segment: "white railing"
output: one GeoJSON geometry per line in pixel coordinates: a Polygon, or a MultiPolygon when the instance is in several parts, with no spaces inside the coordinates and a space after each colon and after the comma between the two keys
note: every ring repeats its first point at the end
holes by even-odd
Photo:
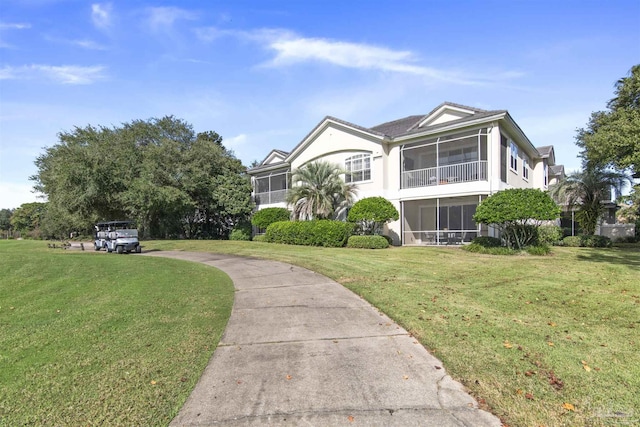
{"type": "Polygon", "coordinates": [[[259,193],[255,193],[254,197],[256,205],[263,205],[284,202],[285,200],[287,190],[285,189],[283,190],[279,190],[268,192],[259,193]]]}
{"type": "Polygon", "coordinates": [[[454,183],[476,181],[483,181],[487,180],[487,161],[476,161],[451,165],[406,171],[402,173],[402,188],[410,188],[439,185],[454,183]]]}

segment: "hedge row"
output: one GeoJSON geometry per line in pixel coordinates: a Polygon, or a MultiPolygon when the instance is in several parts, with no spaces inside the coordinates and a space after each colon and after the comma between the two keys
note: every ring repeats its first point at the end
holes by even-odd
{"type": "Polygon", "coordinates": [[[265,241],[275,243],[302,245],[311,246],[337,247],[344,247],[353,231],[354,224],[340,221],[324,220],[314,220],[312,221],[282,221],[273,223],[267,227],[265,235],[265,241]]]}
{"type": "Polygon", "coordinates": [[[612,244],[611,239],[605,236],[595,235],[581,235],[579,236],[570,236],[566,237],[562,240],[563,246],[576,247],[611,247],[612,244]]]}
{"type": "Polygon", "coordinates": [[[383,249],[389,247],[389,243],[385,236],[377,235],[355,235],[348,238],[347,247],[351,248],[372,249],[383,249]]]}

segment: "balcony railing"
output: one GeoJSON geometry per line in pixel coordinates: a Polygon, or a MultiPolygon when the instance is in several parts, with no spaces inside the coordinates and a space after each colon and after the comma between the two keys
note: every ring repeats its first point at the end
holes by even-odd
{"type": "Polygon", "coordinates": [[[402,173],[402,189],[440,185],[455,183],[477,181],[487,181],[487,161],[476,161],[451,165],[406,171],[402,173]]]}
{"type": "Polygon", "coordinates": [[[287,190],[285,189],[283,190],[278,190],[269,192],[259,193],[255,193],[254,198],[256,205],[263,205],[279,203],[284,202],[287,190]]]}

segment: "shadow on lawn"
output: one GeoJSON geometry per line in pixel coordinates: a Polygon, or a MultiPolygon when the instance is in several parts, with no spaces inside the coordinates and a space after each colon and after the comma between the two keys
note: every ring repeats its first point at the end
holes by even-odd
{"type": "Polygon", "coordinates": [[[640,247],[636,246],[630,247],[617,247],[602,249],[591,249],[585,250],[577,255],[577,259],[581,261],[597,262],[626,265],[635,269],[640,269],[640,247]]]}

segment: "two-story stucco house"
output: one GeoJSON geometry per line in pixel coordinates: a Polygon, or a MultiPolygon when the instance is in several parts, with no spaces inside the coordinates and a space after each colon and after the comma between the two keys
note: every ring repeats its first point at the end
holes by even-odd
{"type": "Polygon", "coordinates": [[[506,110],[486,110],[445,102],[426,115],[410,116],[368,128],[327,116],[290,152],[272,150],[260,165],[247,171],[253,179],[255,201],[258,209],[277,206],[286,207],[285,194],[291,183],[291,171],[315,160],[331,161],[346,170],[345,181],[357,183],[358,199],[373,196],[381,196],[391,201],[400,213],[400,219],[388,225],[387,232],[397,244],[408,245],[431,244],[446,244],[468,242],[478,235],[492,235],[493,231],[476,224],[472,218],[479,203],[489,195],[506,188],[538,188],[544,190],[564,173],[563,167],[556,165],[553,147],[547,146],[536,148],[506,110]]]}

